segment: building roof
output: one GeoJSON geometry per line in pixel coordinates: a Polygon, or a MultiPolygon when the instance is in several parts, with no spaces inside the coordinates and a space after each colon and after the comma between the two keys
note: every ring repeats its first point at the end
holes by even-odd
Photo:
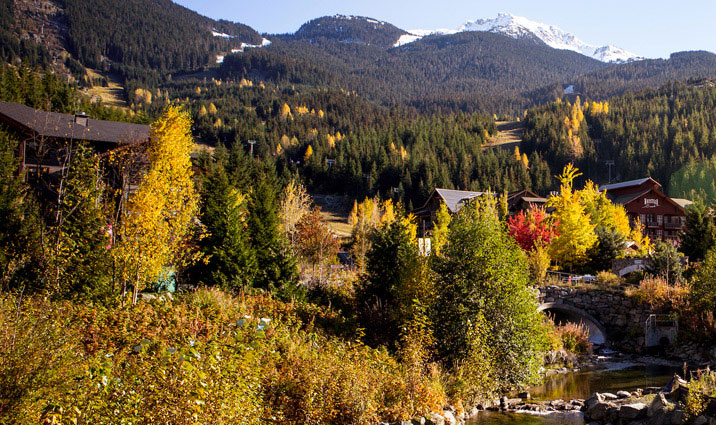
{"type": "Polygon", "coordinates": [[[449,211],[452,213],[458,212],[464,203],[476,197],[484,195],[487,192],[479,192],[455,190],[448,189],[436,188],[435,191],[444,201],[449,211]]]}
{"type": "MultiPolygon", "coordinates": [[[[621,195],[611,199],[613,203],[617,204],[626,205],[630,203],[644,195],[648,193],[653,193],[679,209],[684,210],[685,205],[683,205],[675,199],[671,198],[664,194],[660,191],[655,188],[650,188],[644,190],[640,192],[621,195]]],[[[683,199],[679,201],[685,201],[687,206],[688,204],[693,202],[683,199]]]]}
{"type": "Polygon", "coordinates": [[[606,191],[639,186],[649,181],[651,181],[657,185],[657,187],[662,187],[659,183],[650,177],[639,179],[601,186],[598,189],[602,191],[606,191]]]}
{"type": "Polygon", "coordinates": [[[42,111],[20,104],[0,101],[0,118],[30,130],[39,136],[63,139],[71,139],[110,143],[127,143],[148,140],[150,127],[147,125],[89,119],[87,119],[87,125],[78,124],[75,120],[75,115],[69,114],[42,111]]]}
{"type": "Polygon", "coordinates": [[[672,198],[670,199],[679,205],[683,208],[685,208],[693,204],[693,201],[687,199],[679,198],[672,198]]]}

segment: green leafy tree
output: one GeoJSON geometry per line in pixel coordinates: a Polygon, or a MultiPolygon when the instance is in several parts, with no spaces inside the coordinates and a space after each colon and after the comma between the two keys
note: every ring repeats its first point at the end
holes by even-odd
{"type": "Polygon", "coordinates": [[[700,316],[699,318],[705,323],[711,322],[711,326],[713,326],[713,317],[716,316],[716,250],[709,250],[706,255],[704,260],[699,266],[696,274],[690,282],[690,301],[694,307],[694,311],[700,316]]]}
{"type": "Polygon", "coordinates": [[[435,285],[437,294],[434,323],[439,357],[454,369],[482,357],[490,358],[489,374],[496,386],[504,388],[536,380],[543,360],[542,341],[543,336],[542,319],[537,310],[537,299],[529,285],[526,260],[523,252],[509,235],[499,219],[494,199],[473,200],[453,217],[443,255],[434,261],[435,285]]]}
{"type": "Polygon", "coordinates": [[[54,223],[47,227],[48,233],[52,236],[48,242],[47,252],[51,253],[48,263],[48,281],[54,282],[54,287],[48,289],[57,295],[68,297],[76,297],[100,299],[108,299],[111,295],[110,265],[108,252],[111,248],[111,233],[102,207],[103,187],[99,177],[100,173],[98,161],[91,149],[84,145],[80,145],[72,150],[72,160],[67,166],[67,174],[61,185],[59,197],[60,202],[54,223]]]}

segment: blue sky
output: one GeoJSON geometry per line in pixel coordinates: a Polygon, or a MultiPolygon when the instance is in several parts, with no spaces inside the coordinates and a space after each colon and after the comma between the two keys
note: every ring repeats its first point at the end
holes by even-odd
{"type": "Polygon", "coordinates": [[[481,18],[493,18],[500,12],[506,12],[562,28],[588,43],[597,45],[612,44],[646,57],[667,57],[671,52],[687,50],[705,50],[716,52],[716,2],[709,0],[696,1],[692,0],[591,0],[551,1],[529,0],[495,0],[490,2],[479,0],[442,1],[438,0],[362,0],[344,1],[310,0],[249,1],[241,0],[174,0],[178,3],[209,17],[244,23],[263,33],[278,33],[295,32],[304,22],[317,17],[339,13],[366,16],[386,21],[404,29],[456,28],[466,21],[481,18]]]}

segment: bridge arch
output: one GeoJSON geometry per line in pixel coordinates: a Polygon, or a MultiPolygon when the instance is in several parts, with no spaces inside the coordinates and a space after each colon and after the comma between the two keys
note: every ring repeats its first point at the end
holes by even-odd
{"type": "Polygon", "coordinates": [[[542,303],[537,310],[552,313],[556,324],[561,324],[565,322],[580,323],[584,324],[587,328],[589,332],[589,340],[594,344],[605,345],[607,342],[607,332],[603,325],[589,313],[576,307],[563,303],[548,302],[550,303],[542,303]]]}
{"type": "Polygon", "coordinates": [[[633,264],[628,266],[627,266],[619,270],[618,271],[618,277],[622,277],[626,275],[635,271],[641,271],[645,269],[643,264],[633,264]]]}

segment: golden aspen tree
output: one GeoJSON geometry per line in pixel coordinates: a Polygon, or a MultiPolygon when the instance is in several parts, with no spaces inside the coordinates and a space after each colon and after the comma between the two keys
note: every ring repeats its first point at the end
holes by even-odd
{"type": "Polygon", "coordinates": [[[435,255],[440,255],[442,248],[447,242],[448,227],[451,220],[451,216],[445,203],[441,202],[439,207],[435,215],[435,219],[433,223],[433,226],[431,242],[431,252],[435,255]]]}
{"type": "Polygon", "coordinates": [[[306,148],[303,158],[305,162],[306,161],[313,155],[313,149],[311,145],[307,145],[309,146],[306,148]]]}
{"type": "Polygon", "coordinates": [[[321,118],[323,118],[325,115],[324,111],[320,109],[319,109],[318,113],[318,117],[321,118]]]}
{"type": "Polygon", "coordinates": [[[327,134],[326,138],[328,146],[332,149],[335,148],[335,144],[336,140],[335,137],[329,134],[327,134]]]}
{"type": "Polygon", "coordinates": [[[209,104],[208,112],[209,114],[214,115],[217,113],[217,109],[215,105],[212,103],[209,104]]]}
{"type": "Polygon", "coordinates": [[[279,112],[279,116],[282,121],[285,121],[289,119],[293,119],[290,106],[286,103],[284,103],[280,108],[279,112]]]}
{"type": "Polygon", "coordinates": [[[379,222],[382,225],[391,223],[396,220],[395,209],[392,200],[388,199],[382,203],[381,216],[379,222]]]}
{"type": "Polygon", "coordinates": [[[573,190],[573,183],[575,178],[581,175],[572,164],[568,164],[563,170],[562,174],[557,177],[561,184],[560,193],[548,199],[547,206],[555,209],[552,218],[556,224],[557,235],[550,244],[550,250],[552,257],[565,266],[579,265],[585,261],[585,253],[598,241],[589,215],[580,201],[580,195],[573,190]]]}
{"type": "Polygon", "coordinates": [[[165,267],[178,266],[185,255],[184,246],[190,232],[191,224],[198,211],[198,196],[195,190],[190,155],[196,146],[191,135],[191,120],[187,112],[173,106],[167,108],[162,115],[151,127],[151,137],[148,149],[149,166],[136,192],[129,196],[118,233],[118,242],[113,252],[115,263],[123,290],[123,301],[129,284],[133,287],[132,304],[136,303],[139,291],[159,277],[165,267]]]}
{"type": "Polygon", "coordinates": [[[305,187],[299,181],[292,179],[285,187],[282,194],[279,213],[279,217],[283,225],[283,230],[289,237],[292,247],[295,245],[295,228],[297,223],[307,214],[311,211],[311,199],[305,187]]]}
{"type": "Polygon", "coordinates": [[[522,159],[522,163],[525,168],[529,168],[529,160],[526,154],[524,152],[522,155],[521,161],[522,159]]]}

